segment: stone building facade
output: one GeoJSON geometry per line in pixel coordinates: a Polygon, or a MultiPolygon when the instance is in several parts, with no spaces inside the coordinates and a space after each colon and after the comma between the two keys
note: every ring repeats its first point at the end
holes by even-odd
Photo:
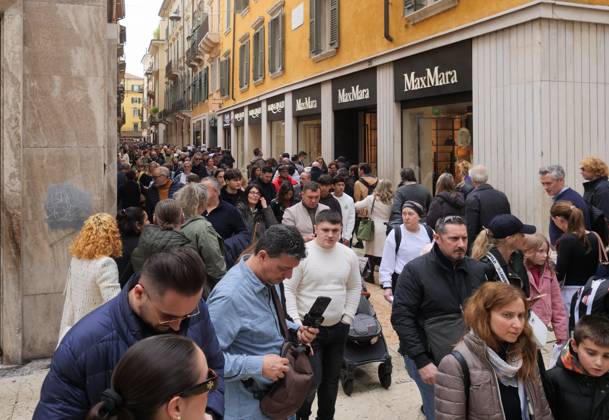
{"type": "Polygon", "coordinates": [[[116,204],[117,94],[119,71],[118,65],[120,29],[117,21],[124,16],[122,0],[1,0],[0,5],[0,210],[0,345],[3,363],[20,363],[28,359],[50,356],[56,344],[63,300],[63,293],[69,261],[68,246],[87,216],[100,211],[114,213],[116,204]]]}

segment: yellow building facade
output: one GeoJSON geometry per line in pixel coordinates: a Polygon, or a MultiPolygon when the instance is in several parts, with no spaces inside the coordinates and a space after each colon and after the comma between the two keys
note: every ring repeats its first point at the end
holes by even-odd
{"type": "Polygon", "coordinates": [[[542,164],[561,163],[567,168],[569,184],[579,185],[578,159],[589,153],[609,158],[606,135],[609,131],[609,89],[605,65],[609,60],[609,1],[489,0],[203,0],[215,29],[201,32],[199,54],[196,71],[208,74],[205,95],[192,109],[191,121],[203,121],[207,138],[215,138],[204,143],[231,149],[239,167],[244,168],[258,146],[266,157],[276,157],[282,152],[306,151],[310,160],[322,157],[328,162],[341,155],[352,163],[368,161],[379,176],[398,181],[400,167],[414,167],[420,181],[433,190],[439,174],[450,171],[460,181],[457,169],[461,161],[486,163],[491,169],[491,181],[511,197],[515,213],[540,226],[545,222],[545,201],[537,199],[536,171],[542,164]]]}
{"type": "Polygon", "coordinates": [[[144,78],[127,73],[126,72],[124,80],[124,95],[122,107],[124,118],[124,123],[121,127],[120,135],[121,139],[132,138],[142,138],[142,113],[144,102],[144,78]]]}

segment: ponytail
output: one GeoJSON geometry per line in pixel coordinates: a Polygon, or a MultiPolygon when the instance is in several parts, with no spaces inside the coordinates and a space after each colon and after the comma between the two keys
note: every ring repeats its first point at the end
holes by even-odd
{"type": "Polygon", "coordinates": [[[112,388],[109,388],[104,391],[101,396],[101,401],[91,408],[91,409],[87,415],[86,420],[135,420],[134,416],[127,408],[124,400],[119,393],[112,388]]]}
{"type": "Polygon", "coordinates": [[[586,231],[583,212],[569,201],[565,201],[561,200],[554,203],[551,208],[550,211],[552,217],[561,217],[567,221],[567,232],[572,234],[582,241],[587,244],[586,231]]]}
{"type": "Polygon", "coordinates": [[[479,261],[485,256],[495,243],[495,241],[492,236],[492,234],[487,228],[483,228],[478,235],[475,240],[472,247],[472,258],[473,258],[479,261]]]}

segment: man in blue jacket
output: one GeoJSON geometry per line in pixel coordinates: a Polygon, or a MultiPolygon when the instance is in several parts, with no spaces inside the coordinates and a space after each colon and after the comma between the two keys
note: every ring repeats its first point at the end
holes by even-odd
{"type": "Polygon", "coordinates": [[[220,419],[224,414],[224,360],[206,304],[201,298],[205,279],[202,260],[195,250],[182,248],[156,254],[147,261],[141,273],[133,276],[118,296],[90,313],[70,329],[57,348],[52,360],[50,370],[42,386],[41,397],[33,418],[38,420],[67,419],[84,419],[89,409],[98,402],[103,391],[111,386],[112,370],[126,350],[137,341],[156,334],[170,333],[186,335],[196,342],[205,353],[209,365],[221,378],[218,389],[209,394],[206,419],[220,419]]]}
{"type": "MultiPolygon", "coordinates": [[[[579,193],[565,185],[565,171],[561,165],[551,165],[540,168],[539,173],[540,182],[548,195],[552,198],[553,202],[560,201],[569,201],[575,206],[581,210],[584,216],[586,228],[588,230],[591,228],[588,205],[579,193]]],[[[555,245],[558,239],[562,236],[563,232],[556,226],[550,217],[549,230],[549,234],[552,245],[555,245]]]]}

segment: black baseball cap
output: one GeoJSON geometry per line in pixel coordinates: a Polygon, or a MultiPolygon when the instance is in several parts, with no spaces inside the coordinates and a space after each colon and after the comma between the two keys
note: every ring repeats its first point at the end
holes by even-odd
{"type": "Polygon", "coordinates": [[[527,234],[534,234],[536,231],[536,227],[532,225],[523,224],[517,217],[510,214],[502,214],[494,217],[487,227],[492,233],[494,238],[498,239],[502,239],[518,233],[527,234]]]}

